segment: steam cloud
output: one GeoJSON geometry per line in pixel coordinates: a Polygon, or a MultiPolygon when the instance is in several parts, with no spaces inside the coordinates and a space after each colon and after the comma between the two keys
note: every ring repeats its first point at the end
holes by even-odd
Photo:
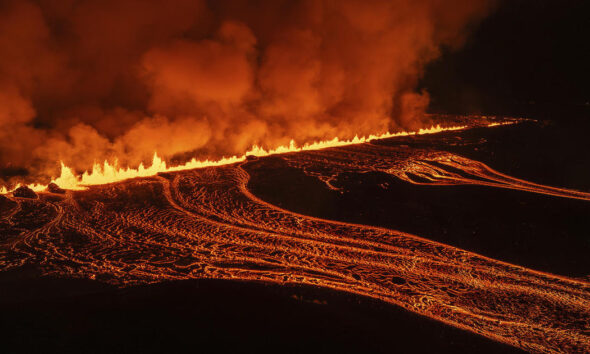
{"type": "Polygon", "coordinates": [[[438,56],[441,46],[460,46],[467,29],[490,11],[491,3],[486,0],[239,0],[232,1],[160,0],[41,0],[34,2],[11,0],[0,2],[0,163],[0,184],[10,182],[10,174],[29,174],[29,179],[58,175],[59,159],[79,170],[89,169],[95,161],[118,159],[121,165],[135,165],[150,158],[155,151],[166,158],[181,159],[188,156],[216,157],[243,152],[255,143],[271,146],[287,143],[292,138],[301,143],[312,140],[368,134],[401,128],[411,129],[424,124],[421,113],[428,104],[428,94],[414,91],[426,63],[438,56]]]}

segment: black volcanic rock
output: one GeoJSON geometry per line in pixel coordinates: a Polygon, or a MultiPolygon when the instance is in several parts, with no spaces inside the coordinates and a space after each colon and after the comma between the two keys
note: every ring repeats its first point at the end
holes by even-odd
{"type": "Polygon", "coordinates": [[[258,353],[393,353],[398,352],[421,353],[521,353],[518,349],[427,319],[395,306],[389,306],[379,301],[321,288],[212,280],[192,280],[168,282],[120,289],[95,281],[64,279],[49,277],[23,276],[20,269],[11,273],[12,278],[0,277],[0,288],[3,292],[0,302],[3,353],[62,353],[66,352],[113,353],[153,353],[180,352],[198,343],[201,348],[215,348],[217,353],[253,352],[258,353]],[[134,348],[127,352],[118,348],[134,348]]]}
{"type": "Polygon", "coordinates": [[[17,203],[2,195],[0,195],[0,217],[1,217],[6,213],[10,212],[17,204],[17,203]]]}
{"type": "Polygon", "coordinates": [[[47,190],[51,193],[61,194],[65,194],[66,191],[58,186],[58,185],[54,183],[50,183],[47,188],[47,190]]]}
{"type": "Polygon", "coordinates": [[[13,194],[14,197],[27,198],[36,199],[37,195],[34,191],[29,188],[25,186],[21,186],[14,191],[13,194]]]}

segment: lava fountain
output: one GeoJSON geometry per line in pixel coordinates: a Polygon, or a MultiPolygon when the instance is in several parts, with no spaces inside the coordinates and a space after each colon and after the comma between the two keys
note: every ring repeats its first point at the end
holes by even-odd
{"type": "MultiPolygon", "coordinates": [[[[361,138],[356,136],[349,140],[342,140],[337,137],[330,140],[315,142],[298,147],[293,139],[288,146],[281,146],[267,150],[262,147],[255,145],[243,155],[215,160],[198,160],[194,158],[183,164],[169,167],[155,152],[150,166],[146,168],[141,164],[136,168],[122,168],[105,160],[103,164],[95,163],[91,171],[85,172],[80,176],[76,176],[72,169],[61,162],[61,175],[50,182],[64,189],[81,190],[88,186],[104,184],[116,182],[131,178],[153,176],[159,173],[226,165],[244,161],[248,155],[259,157],[292,152],[317,150],[332,147],[360,144],[374,140],[403,136],[431,134],[447,131],[461,130],[468,126],[458,126],[442,127],[438,125],[412,132],[385,133],[361,138]]],[[[26,186],[32,190],[39,192],[47,189],[48,185],[33,183],[26,186]]],[[[11,191],[6,186],[0,187],[0,194],[5,194],[18,188],[21,184],[17,184],[11,191]]],[[[513,120],[501,123],[490,123],[490,127],[502,124],[514,124],[513,120]]]]}

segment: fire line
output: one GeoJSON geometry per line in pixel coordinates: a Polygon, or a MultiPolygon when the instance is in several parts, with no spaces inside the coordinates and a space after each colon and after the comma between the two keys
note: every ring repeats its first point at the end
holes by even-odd
{"type": "MultiPolygon", "coordinates": [[[[443,127],[439,125],[429,127],[410,132],[405,131],[393,133],[388,132],[383,134],[364,136],[360,138],[356,135],[353,139],[342,140],[337,137],[330,140],[320,141],[297,146],[293,139],[288,146],[280,146],[276,148],[267,150],[261,146],[255,145],[243,155],[239,156],[225,157],[218,160],[198,160],[194,158],[183,164],[175,166],[170,166],[155,152],[150,167],[145,167],[142,163],[136,168],[119,168],[116,163],[112,164],[105,160],[103,164],[95,163],[91,171],[84,172],[81,176],[77,176],[72,169],[61,162],[61,175],[50,182],[64,189],[75,190],[84,190],[88,186],[112,183],[132,178],[153,176],[162,172],[171,172],[226,165],[244,161],[247,156],[262,157],[272,155],[303,151],[309,151],[364,143],[376,140],[398,137],[417,135],[432,134],[448,131],[454,131],[466,129],[468,125],[462,125],[443,127]]],[[[36,192],[41,192],[47,189],[47,184],[32,183],[25,186],[36,192]]],[[[18,183],[14,188],[0,187],[0,194],[8,194],[22,185],[18,183]]],[[[487,125],[491,127],[515,123],[515,121],[507,121],[503,122],[492,122],[487,125]]]]}

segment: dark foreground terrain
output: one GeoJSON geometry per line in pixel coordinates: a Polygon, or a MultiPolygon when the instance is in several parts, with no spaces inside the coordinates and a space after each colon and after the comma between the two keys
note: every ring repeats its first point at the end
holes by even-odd
{"type": "Polygon", "coordinates": [[[85,192],[42,193],[34,198],[14,197],[0,199],[0,332],[7,352],[164,352],[171,351],[272,352],[451,352],[570,351],[589,351],[590,325],[590,259],[590,219],[590,176],[587,139],[571,127],[537,122],[379,141],[363,145],[253,159],[242,164],[174,173],[91,188],[85,192]]]}
{"type": "Polygon", "coordinates": [[[14,275],[2,276],[1,326],[3,351],[13,353],[162,353],[166,352],[285,353],[429,353],[443,351],[458,353],[474,353],[520,352],[517,349],[462,330],[451,327],[379,301],[324,289],[306,286],[281,286],[249,282],[214,280],[194,280],[170,281],[152,285],[141,285],[120,289],[90,281],[29,277],[21,275],[16,280],[14,275]]]}

